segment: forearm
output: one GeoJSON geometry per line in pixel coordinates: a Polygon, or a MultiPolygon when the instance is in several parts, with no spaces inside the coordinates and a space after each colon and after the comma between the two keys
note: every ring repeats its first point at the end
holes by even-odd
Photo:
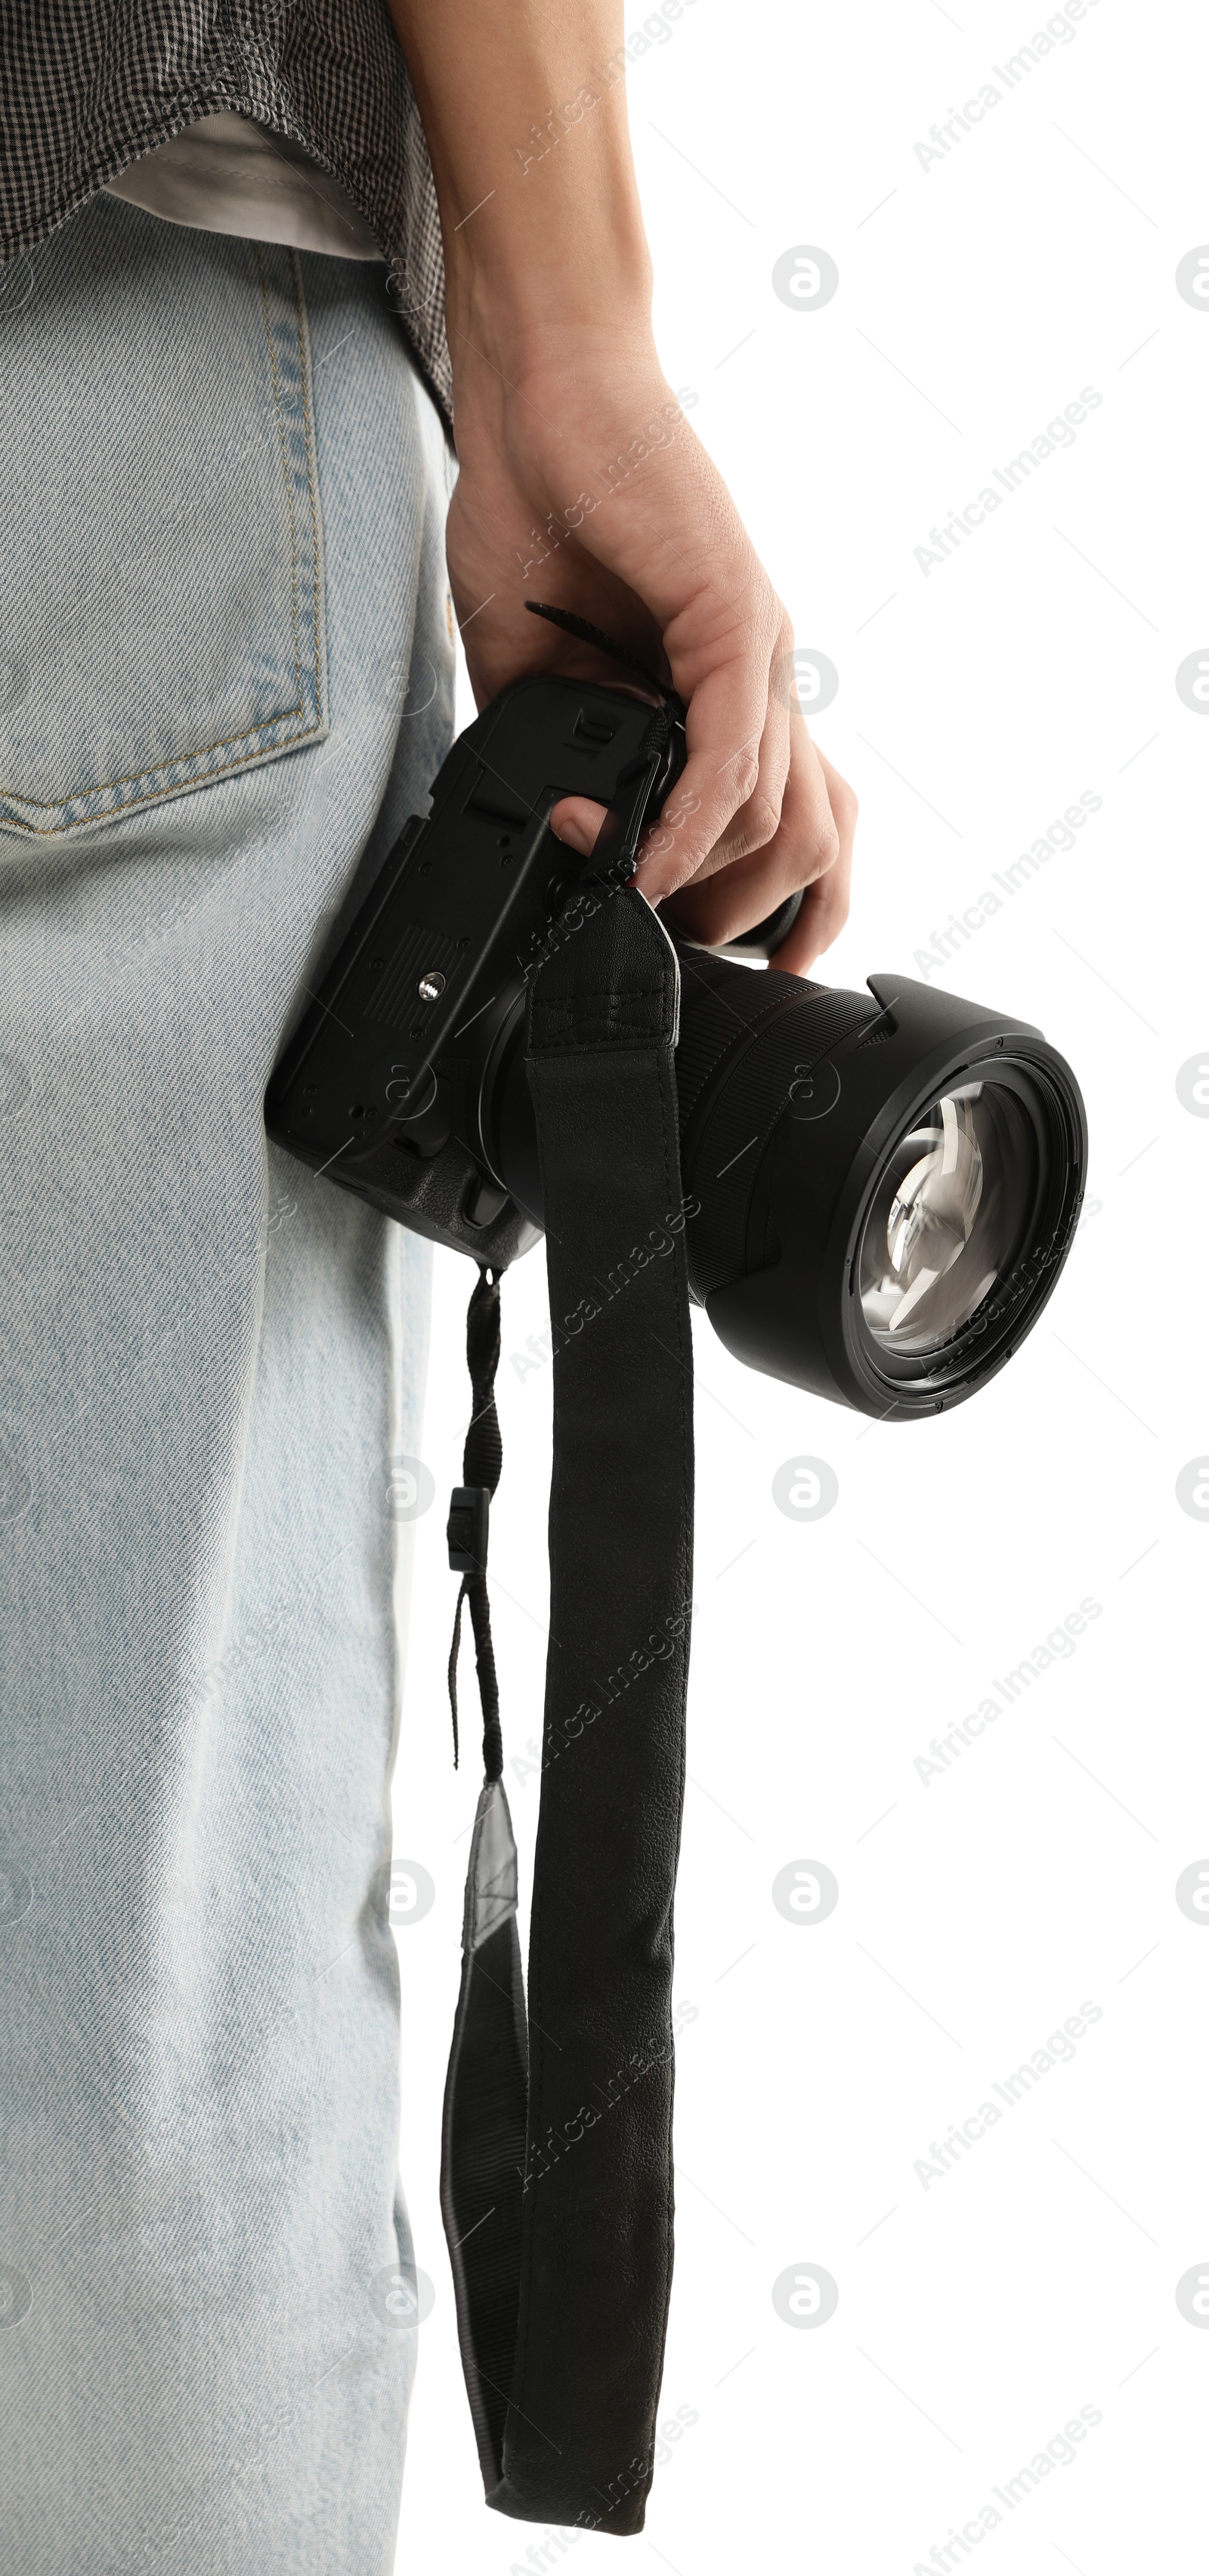
{"type": "Polygon", "coordinates": [[[625,114],[622,0],[555,0],[554,8],[524,0],[389,0],[423,117],[435,179],[446,257],[447,327],[456,375],[474,353],[507,370],[544,367],[560,334],[585,342],[649,335],[650,271],[625,114]]]}
{"type": "MultiPolygon", "coordinates": [[[[792,628],[719,475],[663,379],[651,331],[651,273],[626,122],[622,0],[389,0],[426,129],[444,237],[458,478],[450,503],[446,541],[451,590],[479,706],[528,669],[549,668],[600,678],[600,655],[524,614],[534,588],[612,635],[651,670],[662,666],[688,704],[688,760],[672,815],[640,856],[642,889],[654,903],[689,887],[682,927],[715,942],[767,914],[788,891],[812,889],[782,962],[802,972],[843,921],[854,812],[850,793],[813,751],[783,675],[792,668],[792,628]]],[[[551,822],[579,848],[589,847],[600,815],[589,799],[562,799],[551,822]]]]}

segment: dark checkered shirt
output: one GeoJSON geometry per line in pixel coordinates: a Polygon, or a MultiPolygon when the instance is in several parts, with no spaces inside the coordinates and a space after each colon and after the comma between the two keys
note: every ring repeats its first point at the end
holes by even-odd
{"type": "Polygon", "coordinates": [[[402,51],[383,0],[0,0],[0,261],[9,262],[30,251],[133,162],[215,110],[241,113],[302,146],[343,188],[370,226],[389,265],[389,290],[429,387],[448,425],[452,390],[444,324],[443,263],[435,194],[425,139],[402,51]]]}

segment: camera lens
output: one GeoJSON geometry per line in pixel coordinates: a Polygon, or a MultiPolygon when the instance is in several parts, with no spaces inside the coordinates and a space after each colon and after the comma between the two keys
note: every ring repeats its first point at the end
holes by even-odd
{"type": "MultiPolygon", "coordinates": [[[[1084,1189],[1087,1126],[1073,1072],[1035,1026],[905,978],[873,976],[865,993],[837,990],[683,945],[680,1029],[676,1066],[690,1292],[733,1355],[766,1374],[887,1420],[941,1411],[973,1394],[1008,1360],[1043,1308],[1071,1244],[1084,1189]]],[[[479,1117],[482,1157],[533,1222],[541,1224],[541,1182],[519,1004],[511,1005],[485,1049],[479,1117]]]]}
{"type": "Polygon", "coordinates": [[[679,1056],[685,1182],[700,1210],[685,1230],[693,1290],[725,1344],[750,1366],[885,1419],[905,1419],[962,1402],[1004,1365],[1041,1312],[1072,1242],[1087,1166],[1082,1098],[1069,1067],[1036,1027],[905,978],[872,976],[867,995],[828,990],[721,960],[686,959],[679,1056]]]}
{"type": "Polygon", "coordinates": [[[887,1158],[862,1233],[857,1291],[868,1332],[887,1352],[917,1356],[939,1352],[965,1326],[1009,1268],[1021,1242],[1036,1193],[1038,1162],[1036,1131],[1020,1098],[999,1084],[975,1083],[942,1093],[915,1117],[887,1158]]]}

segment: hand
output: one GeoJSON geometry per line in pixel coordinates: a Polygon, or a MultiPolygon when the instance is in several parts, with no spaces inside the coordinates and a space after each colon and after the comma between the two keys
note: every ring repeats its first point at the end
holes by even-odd
{"type": "MultiPolygon", "coordinates": [[[[606,329],[533,331],[523,350],[492,344],[483,326],[452,332],[460,470],[447,526],[450,579],[477,704],[523,672],[549,668],[599,680],[612,676],[598,654],[524,613],[526,596],[575,609],[672,681],[688,705],[688,763],[664,813],[639,852],[637,884],[674,924],[706,944],[719,944],[761,919],[798,887],[808,889],[796,925],[777,955],[777,966],[804,974],[846,920],[857,798],[809,738],[792,681],[793,630],[723,483],[663,377],[641,316],[629,332],[611,316],[606,329]]],[[[574,848],[590,850],[604,809],[579,797],[555,805],[553,826],[574,848]]]]}

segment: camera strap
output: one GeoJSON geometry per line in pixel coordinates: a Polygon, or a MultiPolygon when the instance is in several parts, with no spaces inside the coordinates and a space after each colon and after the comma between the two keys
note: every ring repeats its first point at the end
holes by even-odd
{"type": "Polygon", "coordinates": [[[518,1866],[506,1799],[486,1592],[487,1512],[501,1457],[491,1389],[499,1348],[498,1279],[483,1271],[471,1301],[467,1338],[475,1397],[464,1475],[450,1512],[450,1554],[472,1612],[484,1709],[486,1774],[472,1833],[465,1903],[462,1978],[445,2096],[441,2196],[455,2286],[461,2352],[488,2505],[511,2517],[635,2534],[651,2479],[672,2260],[672,1911],[682,1812],[692,1572],[692,1364],[674,1069],[680,969],[661,922],[635,890],[604,891],[547,954],[529,986],[528,1059],[541,1162],[554,1354],[554,1446],[549,1525],[551,1612],[526,2014],[516,1919],[518,1866]]]}

